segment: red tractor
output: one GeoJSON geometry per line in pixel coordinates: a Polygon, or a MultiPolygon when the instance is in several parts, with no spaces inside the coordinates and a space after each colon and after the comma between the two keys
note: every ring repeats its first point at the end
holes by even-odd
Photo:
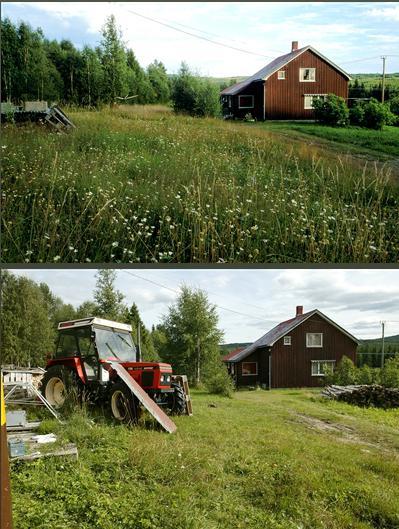
{"type": "Polygon", "coordinates": [[[180,385],[172,381],[172,369],[171,364],[137,361],[137,350],[132,340],[131,333],[132,329],[130,325],[93,317],[84,319],[61,322],[58,326],[59,336],[54,357],[48,361],[41,388],[42,393],[49,403],[55,407],[60,407],[64,404],[68,391],[75,391],[79,398],[98,403],[108,402],[113,417],[120,422],[136,422],[140,414],[140,402],[128,386],[111,366],[116,363],[124,368],[123,374],[128,373],[158,406],[162,407],[169,414],[181,414],[186,412],[186,399],[184,391],[180,385]]]}

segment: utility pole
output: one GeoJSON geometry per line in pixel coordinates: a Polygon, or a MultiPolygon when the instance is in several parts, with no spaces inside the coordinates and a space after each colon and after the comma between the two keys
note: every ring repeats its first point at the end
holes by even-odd
{"type": "Polygon", "coordinates": [[[381,363],[381,367],[384,367],[384,350],[385,326],[385,321],[381,321],[382,331],[382,350],[381,363]]]}
{"type": "Polygon", "coordinates": [[[384,103],[385,97],[385,66],[386,56],[381,56],[381,59],[383,60],[383,64],[382,83],[382,89],[381,102],[384,103]]]}

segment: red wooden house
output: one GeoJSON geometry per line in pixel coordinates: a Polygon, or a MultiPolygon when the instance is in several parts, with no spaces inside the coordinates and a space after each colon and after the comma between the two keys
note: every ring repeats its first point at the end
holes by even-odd
{"type": "Polygon", "coordinates": [[[347,99],[350,76],[338,66],[309,45],[299,49],[296,40],[292,45],[292,51],[285,55],[278,57],[255,74],[241,82],[225,89],[221,93],[221,98],[224,115],[237,118],[244,118],[249,112],[256,120],[275,119],[313,119],[313,98],[322,98],[331,93],[347,99]]]}
{"type": "Polygon", "coordinates": [[[226,364],[229,372],[234,379],[237,387],[258,385],[269,388],[300,387],[306,387],[319,386],[324,375],[325,366],[334,367],[344,355],[356,362],[356,350],[359,342],[354,336],[334,322],[320,311],[316,309],[304,314],[302,306],[297,306],[295,317],[279,324],[249,346],[232,352],[225,356],[223,360],[226,364]]]}

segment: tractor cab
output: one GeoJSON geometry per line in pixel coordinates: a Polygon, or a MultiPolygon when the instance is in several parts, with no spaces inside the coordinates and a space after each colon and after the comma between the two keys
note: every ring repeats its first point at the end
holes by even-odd
{"type": "Polygon", "coordinates": [[[132,326],[99,318],[87,318],[85,319],[68,321],[59,323],[58,328],[59,334],[54,359],[50,361],[49,365],[63,363],[75,367],[82,382],[86,383],[94,380],[107,381],[109,377],[107,372],[102,365],[109,361],[124,363],[137,361],[137,350],[131,336],[132,326]]]}

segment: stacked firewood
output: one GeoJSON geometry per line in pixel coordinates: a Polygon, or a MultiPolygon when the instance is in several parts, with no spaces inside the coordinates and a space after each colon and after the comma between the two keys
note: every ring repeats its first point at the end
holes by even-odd
{"type": "Polygon", "coordinates": [[[331,385],[323,389],[322,395],[328,398],[342,401],[359,406],[365,407],[390,408],[395,408],[399,407],[399,388],[388,388],[378,385],[357,385],[343,386],[331,385]]]}

